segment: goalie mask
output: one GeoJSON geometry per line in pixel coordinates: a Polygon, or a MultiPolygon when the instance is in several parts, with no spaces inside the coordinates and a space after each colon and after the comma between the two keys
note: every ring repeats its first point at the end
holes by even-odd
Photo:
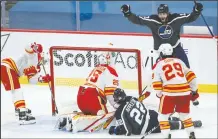
{"type": "Polygon", "coordinates": [[[98,58],[99,64],[103,64],[112,65],[114,64],[114,60],[115,54],[114,52],[104,52],[98,56],[98,58]]]}

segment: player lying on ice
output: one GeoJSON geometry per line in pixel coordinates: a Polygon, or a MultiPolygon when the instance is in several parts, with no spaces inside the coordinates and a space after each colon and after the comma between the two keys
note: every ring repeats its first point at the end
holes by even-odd
{"type": "Polygon", "coordinates": [[[22,76],[27,76],[29,83],[33,83],[34,84],[38,82],[44,82],[46,83],[50,81],[50,76],[48,75],[44,76],[40,75],[40,66],[42,63],[43,59],[41,55],[43,51],[43,48],[41,44],[38,44],[34,43],[25,47],[24,52],[18,59],[6,58],[2,59],[1,64],[1,80],[3,84],[6,91],[10,91],[12,95],[12,100],[14,104],[16,116],[20,117],[18,123],[22,125],[27,124],[32,124],[36,122],[34,117],[32,116],[31,111],[30,109],[26,108],[26,103],[23,94],[19,79],[22,76]]]}

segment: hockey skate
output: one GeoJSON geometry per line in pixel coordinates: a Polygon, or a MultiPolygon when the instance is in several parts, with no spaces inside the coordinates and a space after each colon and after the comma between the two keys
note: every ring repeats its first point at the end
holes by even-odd
{"type": "Polygon", "coordinates": [[[35,119],[36,118],[32,116],[31,111],[30,109],[26,108],[22,108],[18,109],[19,123],[21,125],[35,124],[36,123],[35,119]]]}
{"type": "Polygon", "coordinates": [[[70,117],[60,117],[58,120],[56,125],[55,128],[61,130],[72,132],[73,131],[73,127],[72,120],[70,117]]]}
{"type": "Polygon", "coordinates": [[[190,139],[196,139],[195,134],[194,132],[191,132],[189,138],[190,139]]]}
{"type": "Polygon", "coordinates": [[[167,138],[164,139],[171,139],[171,134],[169,134],[167,138]]]}
{"type": "Polygon", "coordinates": [[[17,108],[15,108],[15,116],[19,116],[19,112],[17,108]]]}

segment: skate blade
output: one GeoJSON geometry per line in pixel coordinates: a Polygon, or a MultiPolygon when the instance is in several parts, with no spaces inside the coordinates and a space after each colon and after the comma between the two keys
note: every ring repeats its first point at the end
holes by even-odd
{"type": "Polygon", "coordinates": [[[19,121],[19,125],[28,125],[35,124],[37,122],[34,120],[30,120],[32,121],[19,121]]]}

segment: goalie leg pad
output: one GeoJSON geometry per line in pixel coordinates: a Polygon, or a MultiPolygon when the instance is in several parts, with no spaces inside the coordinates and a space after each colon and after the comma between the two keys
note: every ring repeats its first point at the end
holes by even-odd
{"type": "Polygon", "coordinates": [[[101,129],[103,129],[103,127],[106,123],[107,120],[114,116],[114,112],[103,115],[97,116],[90,115],[86,115],[80,114],[72,116],[72,115],[65,116],[61,117],[63,119],[59,119],[56,126],[59,130],[63,130],[70,131],[74,133],[79,132],[92,132],[97,131],[101,129]]]}

